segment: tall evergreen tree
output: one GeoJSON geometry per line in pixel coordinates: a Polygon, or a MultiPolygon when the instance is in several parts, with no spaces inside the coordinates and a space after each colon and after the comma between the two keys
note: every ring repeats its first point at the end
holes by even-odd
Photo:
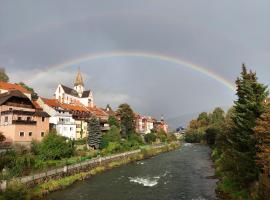
{"type": "Polygon", "coordinates": [[[9,78],[7,74],[6,73],[4,68],[0,68],[0,81],[7,82],[9,82],[9,78]]]}
{"type": "Polygon", "coordinates": [[[100,147],[101,137],[102,137],[100,124],[98,119],[94,116],[90,118],[88,122],[88,139],[87,141],[89,146],[94,148],[97,149],[100,147]]]}
{"type": "Polygon", "coordinates": [[[127,104],[121,104],[118,109],[117,112],[120,117],[121,132],[123,137],[129,136],[134,133],[135,133],[135,118],[134,113],[130,106],[127,104]]]}
{"type": "Polygon", "coordinates": [[[256,73],[250,71],[249,73],[243,64],[241,75],[236,81],[237,89],[237,94],[238,98],[235,102],[235,106],[234,107],[235,111],[231,118],[232,118],[232,126],[231,130],[227,133],[226,137],[227,141],[227,147],[224,152],[226,167],[226,173],[230,178],[234,180],[242,187],[246,187],[250,183],[257,179],[257,170],[255,162],[256,149],[255,147],[256,141],[254,132],[254,128],[256,124],[256,121],[265,110],[265,106],[264,102],[268,94],[267,87],[262,84],[258,83],[256,73]]]}

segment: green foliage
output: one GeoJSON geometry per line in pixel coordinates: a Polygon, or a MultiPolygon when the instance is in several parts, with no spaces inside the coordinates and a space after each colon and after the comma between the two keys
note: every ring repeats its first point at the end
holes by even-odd
{"type": "Polygon", "coordinates": [[[101,149],[102,149],[106,148],[109,144],[111,142],[117,142],[119,143],[121,139],[120,129],[117,127],[113,125],[112,125],[110,129],[107,133],[102,136],[101,141],[101,146],[100,144],[101,149]]]}
{"type": "Polygon", "coordinates": [[[156,133],[158,139],[162,142],[167,142],[168,140],[168,135],[162,130],[156,133]]]}
{"type": "Polygon", "coordinates": [[[14,183],[10,184],[6,191],[3,194],[3,199],[6,200],[25,200],[29,199],[29,197],[27,187],[23,184],[16,182],[12,182],[14,183]]]}
{"type": "Polygon", "coordinates": [[[17,83],[32,93],[31,94],[32,99],[38,99],[38,95],[34,90],[34,89],[28,86],[24,83],[22,82],[17,83]]]}
{"type": "Polygon", "coordinates": [[[38,153],[41,157],[42,159],[47,160],[58,160],[62,158],[67,158],[73,155],[75,150],[73,141],[69,140],[66,138],[55,133],[48,133],[43,139],[41,143],[38,146],[38,153]]]}
{"type": "Polygon", "coordinates": [[[108,119],[108,125],[109,123],[110,127],[115,126],[119,128],[120,128],[120,124],[116,117],[111,115],[110,115],[108,119]]]}
{"type": "Polygon", "coordinates": [[[208,145],[213,145],[215,144],[217,132],[220,131],[216,128],[208,128],[207,130],[206,128],[205,135],[205,139],[208,145]]]}
{"type": "Polygon", "coordinates": [[[192,143],[200,143],[202,140],[204,136],[203,133],[199,132],[188,132],[190,133],[186,133],[185,136],[185,142],[192,143]]]}
{"type": "Polygon", "coordinates": [[[86,143],[86,138],[82,138],[82,139],[75,140],[74,143],[76,145],[85,145],[86,143]]]}
{"type": "Polygon", "coordinates": [[[153,133],[149,133],[144,136],[145,142],[149,144],[155,142],[157,138],[157,136],[153,133]]]}
{"type": "Polygon", "coordinates": [[[267,87],[257,82],[256,73],[251,72],[253,71],[247,72],[246,66],[243,66],[241,76],[236,80],[237,88],[237,94],[238,98],[234,105],[235,113],[231,116],[232,122],[232,126],[226,137],[227,137],[227,148],[225,152],[225,163],[229,163],[226,170],[227,177],[228,175],[232,181],[233,180],[243,187],[257,179],[257,175],[258,171],[255,162],[256,149],[255,147],[256,141],[254,133],[254,128],[257,120],[265,110],[265,100],[269,93],[266,91],[267,87]]]}
{"type": "Polygon", "coordinates": [[[5,69],[1,68],[0,69],[0,81],[5,82],[9,82],[9,78],[5,71],[5,69]]]}
{"type": "Polygon", "coordinates": [[[97,149],[100,147],[101,137],[101,130],[99,120],[95,117],[93,117],[89,119],[88,124],[88,141],[87,141],[89,146],[94,148],[97,149]]]}
{"type": "Polygon", "coordinates": [[[127,104],[121,104],[118,108],[117,112],[120,117],[121,133],[123,137],[127,137],[132,134],[135,133],[135,119],[133,111],[129,105],[127,104]]]}

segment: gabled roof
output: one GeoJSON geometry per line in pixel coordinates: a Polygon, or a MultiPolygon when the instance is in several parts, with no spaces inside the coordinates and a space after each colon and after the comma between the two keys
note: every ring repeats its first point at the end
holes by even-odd
{"type": "Polygon", "coordinates": [[[0,89],[11,91],[12,90],[18,90],[23,93],[31,94],[31,92],[25,88],[18,84],[15,84],[3,82],[0,81],[0,89]]]}
{"type": "Polygon", "coordinates": [[[32,101],[25,95],[20,91],[18,90],[12,90],[10,91],[9,91],[5,93],[0,94],[0,105],[4,104],[4,103],[10,99],[10,98],[15,97],[26,100],[30,102],[32,105],[34,109],[35,107],[32,101]]]}
{"type": "MultiPolygon", "coordinates": [[[[71,88],[61,84],[61,86],[66,94],[67,94],[71,95],[75,97],[79,97],[80,99],[78,92],[75,90],[71,88]]],[[[91,91],[89,89],[88,91],[84,91],[81,98],[85,98],[89,97],[91,91]]]]}
{"type": "Polygon", "coordinates": [[[81,98],[85,98],[89,97],[91,91],[89,89],[88,91],[84,91],[81,98]]]}
{"type": "Polygon", "coordinates": [[[96,116],[99,117],[103,118],[107,118],[109,115],[102,109],[95,106],[96,107],[88,107],[88,110],[96,116]]]}

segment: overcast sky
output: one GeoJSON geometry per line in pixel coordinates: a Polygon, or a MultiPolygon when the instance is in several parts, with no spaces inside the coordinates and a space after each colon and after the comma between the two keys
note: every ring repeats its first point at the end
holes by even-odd
{"type": "Polygon", "coordinates": [[[118,51],[125,52],[144,52],[174,57],[202,66],[207,70],[211,70],[220,76],[233,83],[240,71],[243,61],[251,69],[256,70],[260,81],[270,85],[270,0],[199,0],[98,0],[94,1],[86,0],[49,0],[45,1],[29,0],[19,1],[0,0],[0,66],[5,68],[12,82],[23,81],[33,87],[41,96],[52,97],[55,89],[59,83],[72,87],[78,67],[82,70],[86,88],[93,91],[96,104],[104,107],[108,102],[115,108],[121,103],[125,102],[130,103],[134,110],[143,114],[152,115],[158,118],[162,115],[167,119],[211,109],[217,106],[227,107],[231,106],[235,97],[233,91],[216,80],[199,72],[178,64],[154,58],[127,56],[107,57],[66,64],[60,68],[52,68],[85,55],[107,54],[118,51]]]}

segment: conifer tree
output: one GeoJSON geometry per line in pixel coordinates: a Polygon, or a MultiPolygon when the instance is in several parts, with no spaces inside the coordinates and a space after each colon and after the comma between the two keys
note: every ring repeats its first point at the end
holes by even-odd
{"type": "Polygon", "coordinates": [[[232,118],[232,125],[231,130],[227,132],[226,139],[227,147],[224,152],[226,167],[226,175],[236,182],[241,187],[246,187],[250,183],[257,179],[257,170],[255,161],[256,151],[255,145],[256,141],[254,132],[254,128],[256,124],[256,121],[265,110],[265,106],[264,102],[268,94],[266,86],[257,82],[256,73],[250,71],[249,73],[243,64],[241,75],[236,81],[237,89],[237,94],[238,98],[235,102],[235,106],[234,107],[235,111],[231,118],[232,118]]]}
{"type": "Polygon", "coordinates": [[[101,131],[99,120],[95,117],[94,116],[90,118],[88,122],[88,144],[89,146],[94,148],[97,149],[100,147],[101,137],[102,136],[101,131]]]}

